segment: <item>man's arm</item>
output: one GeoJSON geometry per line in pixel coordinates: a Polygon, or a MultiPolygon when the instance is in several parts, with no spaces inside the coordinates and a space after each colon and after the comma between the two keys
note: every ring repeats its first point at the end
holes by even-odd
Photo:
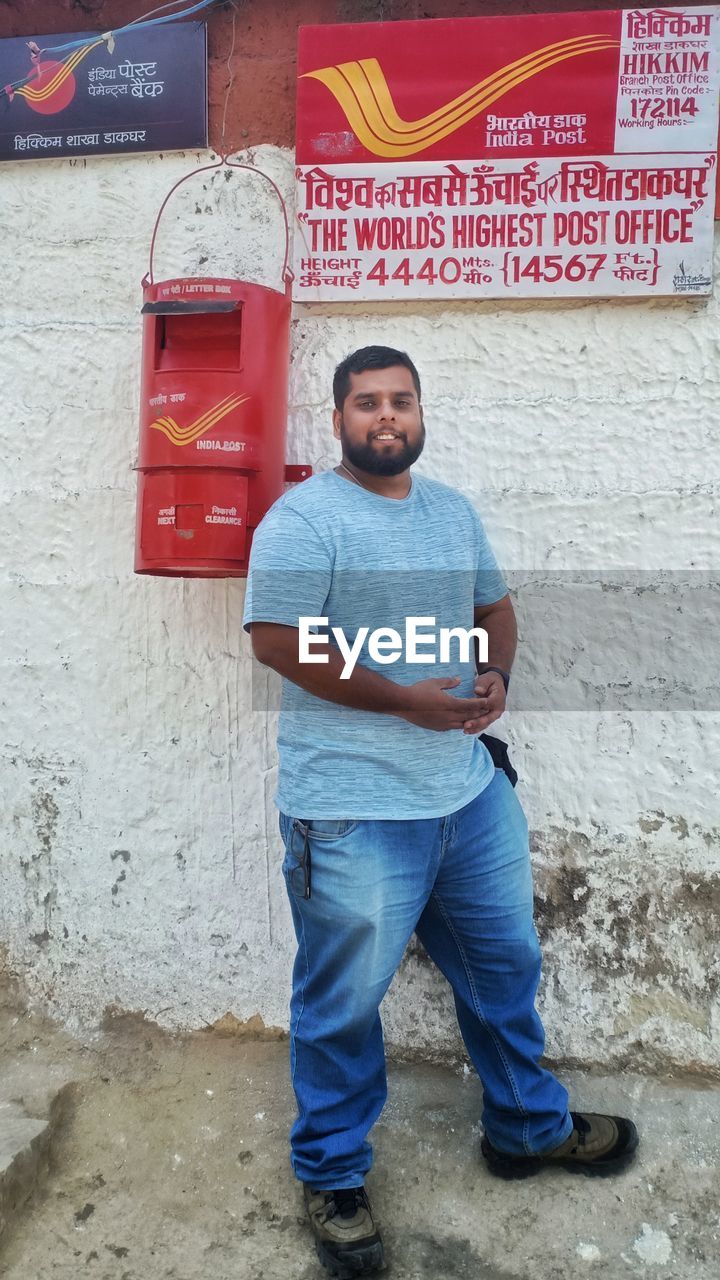
{"type": "Polygon", "coordinates": [[[509,676],[515,655],[517,643],[517,625],[513,606],[509,594],[488,605],[476,605],[474,609],[474,626],[485,628],[488,638],[488,663],[476,662],[478,673],[474,688],[476,694],[483,703],[483,709],[480,716],[468,720],[463,727],[466,734],[479,734],[503,714],[506,704],[506,690],[502,676],[497,672],[487,670],[487,666],[498,667],[509,676]]]}
{"type": "Polygon", "coordinates": [[[296,627],[270,622],[252,622],[250,630],[254,655],[258,660],[313,695],[328,701],[362,710],[397,716],[421,727],[437,731],[462,730],[470,718],[486,713],[486,698],[459,699],[446,692],[460,684],[460,677],[428,679],[406,686],[394,682],[357,663],[348,679],[339,678],[345,667],[345,660],[339,650],[327,644],[328,664],[308,664],[299,661],[299,633],[296,627]]]}
{"type": "Polygon", "coordinates": [[[509,675],[515,655],[517,644],[517,627],[514,609],[509,594],[489,605],[476,605],[474,609],[474,627],[482,626],[488,634],[488,663],[477,663],[478,673],[482,674],[488,665],[499,667],[509,675]]]}

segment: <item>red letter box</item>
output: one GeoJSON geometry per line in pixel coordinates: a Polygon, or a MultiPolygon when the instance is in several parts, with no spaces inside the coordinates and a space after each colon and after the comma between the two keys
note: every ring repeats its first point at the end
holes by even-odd
{"type": "MultiPolygon", "coordinates": [[[[311,474],[310,467],[285,467],[291,275],[287,265],[287,217],[280,192],[268,177],[281,200],[286,230],[286,250],[283,271],[284,292],[234,279],[203,277],[152,281],[153,252],[159,221],[176,183],[161,206],[151,245],[150,270],[144,281],[143,336],[137,528],[135,572],[188,577],[246,577],[252,534],[269,507],[282,493],[286,479],[302,479],[311,474]]],[[[250,168],[235,162],[220,161],[238,168],[250,168]]]]}

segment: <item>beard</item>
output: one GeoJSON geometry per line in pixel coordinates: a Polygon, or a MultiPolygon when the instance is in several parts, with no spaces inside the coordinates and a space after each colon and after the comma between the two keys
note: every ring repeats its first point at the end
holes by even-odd
{"type": "Polygon", "coordinates": [[[344,424],[341,418],[340,429],[340,438],[344,456],[357,468],[370,474],[382,476],[395,476],[405,471],[416,462],[424,449],[426,432],[424,422],[421,425],[421,434],[415,443],[409,444],[403,432],[397,432],[402,447],[384,452],[381,446],[373,443],[357,444],[349,441],[344,424]]]}

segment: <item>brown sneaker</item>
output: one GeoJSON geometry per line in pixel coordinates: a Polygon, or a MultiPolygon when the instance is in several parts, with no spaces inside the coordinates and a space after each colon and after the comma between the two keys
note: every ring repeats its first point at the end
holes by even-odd
{"type": "Polygon", "coordinates": [[[482,1141],[481,1150],[491,1172],[497,1176],[507,1179],[525,1178],[539,1172],[542,1168],[556,1166],[594,1176],[604,1176],[621,1171],[632,1162],[639,1142],[638,1132],[632,1121],[621,1117],[590,1113],[570,1112],[574,1127],[568,1139],[559,1146],[542,1155],[520,1156],[501,1152],[494,1148],[485,1136],[482,1141]]]}
{"type": "Polygon", "coordinates": [[[385,1263],[381,1238],[373,1220],[371,1207],[364,1187],[335,1190],[314,1190],[306,1183],[304,1187],[305,1202],[315,1240],[317,1254],[324,1267],[339,1280],[352,1280],[355,1276],[368,1274],[384,1269],[385,1263]]]}

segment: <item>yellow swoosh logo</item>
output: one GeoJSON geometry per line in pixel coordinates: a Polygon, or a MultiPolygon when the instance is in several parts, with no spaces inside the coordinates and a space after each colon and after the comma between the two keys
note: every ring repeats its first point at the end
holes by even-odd
{"type": "Polygon", "coordinates": [[[180,448],[198,439],[212,429],[220,421],[241,404],[250,399],[249,395],[236,395],[227,397],[207,411],[187,427],[181,427],[171,416],[163,416],[150,424],[150,429],[157,429],[164,433],[171,442],[180,448]]]}
{"type": "Polygon", "coordinates": [[[551,66],[571,58],[619,46],[620,40],[599,33],[566,40],[549,45],[506,65],[432,113],[413,121],[405,121],[398,114],[384,74],[376,58],[348,62],[306,73],[302,78],[314,78],[324,84],[337,100],[357,138],[367,150],[378,156],[395,157],[414,155],[447,137],[515,87],[551,66]]]}
{"type": "Polygon", "coordinates": [[[104,43],[100,40],[76,50],[58,69],[53,76],[41,90],[35,90],[30,83],[16,90],[17,94],[24,97],[29,101],[38,102],[43,101],[51,97],[68,77],[79,63],[94,49],[104,43]]]}

